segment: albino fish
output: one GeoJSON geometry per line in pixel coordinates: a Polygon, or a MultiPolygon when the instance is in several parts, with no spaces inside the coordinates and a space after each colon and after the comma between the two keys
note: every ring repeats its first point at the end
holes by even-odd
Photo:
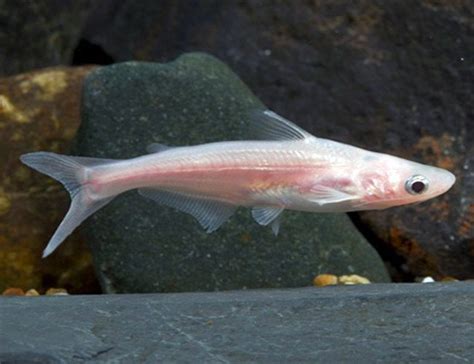
{"type": "Polygon", "coordinates": [[[23,163],[61,182],[69,192],[72,200],[69,210],[43,252],[43,258],[52,253],[81,222],[123,192],[135,189],[143,196],[193,215],[209,233],[214,231],[230,218],[238,206],[252,207],[252,216],[259,225],[271,225],[274,234],[278,234],[281,214],[285,209],[315,212],[341,212],[378,209],[424,201],[446,192],[455,183],[455,176],[446,170],[363,149],[314,136],[273,112],[266,110],[255,113],[253,125],[263,140],[218,142],[193,146],[175,147],[153,144],[149,148],[150,154],[126,160],[112,160],[67,156],[46,152],[31,153],[20,156],[23,163]]]}

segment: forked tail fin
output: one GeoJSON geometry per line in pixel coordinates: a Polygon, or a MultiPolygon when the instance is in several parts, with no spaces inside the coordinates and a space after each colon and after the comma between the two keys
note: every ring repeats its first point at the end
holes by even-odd
{"type": "Polygon", "coordinates": [[[114,197],[101,198],[92,198],[87,189],[87,168],[111,162],[110,160],[92,158],[76,157],[66,156],[48,152],[37,152],[21,155],[20,160],[26,165],[61,182],[70,194],[72,200],[68,212],[50,240],[43,252],[43,258],[51,254],[73,231],[78,226],[88,217],[112,200],[114,197]]]}

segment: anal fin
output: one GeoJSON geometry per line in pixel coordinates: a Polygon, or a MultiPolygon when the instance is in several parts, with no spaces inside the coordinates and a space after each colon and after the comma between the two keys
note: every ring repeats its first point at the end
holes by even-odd
{"type": "Polygon", "coordinates": [[[226,221],[232,216],[236,209],[236,206],[224,202],[206,199],[198,196],[191,195],[150,188],[142,188],[138,190],[140,195],[153,200],[160,204],[165,205],[190,214],[195,217],[204,229],[209,233],[210,233],[216,230],[226,221]]]}

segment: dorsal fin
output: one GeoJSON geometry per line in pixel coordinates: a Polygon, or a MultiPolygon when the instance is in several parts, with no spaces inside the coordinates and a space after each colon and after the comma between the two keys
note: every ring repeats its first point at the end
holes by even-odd
{"type": "Polygon", "coordinates": [[[251,113],[251,119],[250,130],[258,139],[273,140],[298,140],[313,139],[315,137],[290,121],[275,113],[269,110],[259,110],[251,113]]]}
{"type": "Polygon", "coordinates": [[[149,145],[148,145],[146,151],[151,154],[162,152],[166,150],[173,148],[164,144],[157,143],[153,143],[149,145]]]}

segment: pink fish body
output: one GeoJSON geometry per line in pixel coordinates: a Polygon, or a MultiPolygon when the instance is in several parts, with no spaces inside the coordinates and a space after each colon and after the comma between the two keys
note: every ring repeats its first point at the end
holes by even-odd
{"type": "Polygon", "coordinates": [[[193,215],[208,232],[216,230],[232,215],[238,206],[250,207],[254,218],[260,225],[271,225],[274,233],[278,234],[281,213],[286,209],[315,212],[343,212],[361,210],[380,209],[427,200],[445,192],[455,183],[455,176],[446,170],[409,161],[397,157],[370,151],[329,140],[315,137],[278,115],[268,110],[258,113],[254,124],[259,134],[268,140],[222,142],[191,146],[170,148],[159,144],[152,144],[150,154],[127,160],[108,160],[66,156],[45,152],[29,153],[20,158],[25,164],[60,181],[70,192],[72,199],[69,211],[51,239],[43,254],[47,257],[86,218],[120,194],[128,190],[137,189],[141,195],[193,215]]]}

